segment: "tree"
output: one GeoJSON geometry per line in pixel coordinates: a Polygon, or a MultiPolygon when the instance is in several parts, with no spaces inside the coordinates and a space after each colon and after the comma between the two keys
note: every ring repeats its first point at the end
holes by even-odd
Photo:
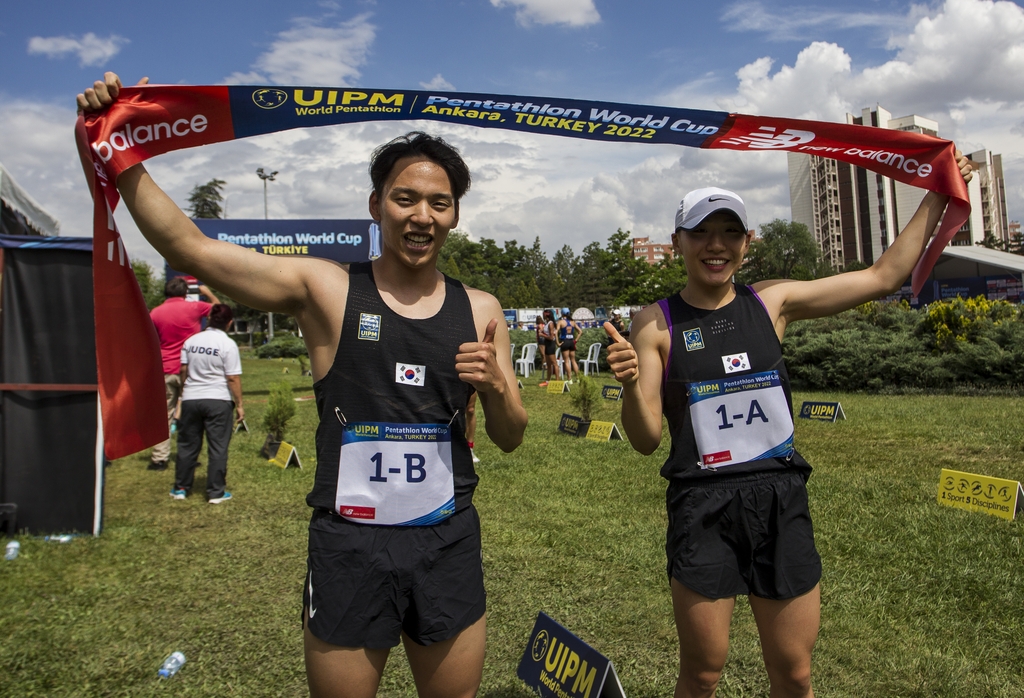
{"type": "Polygon", "coordinates": [[[162,303],[164,299],[164,282],[163,275],[158,275],[151,265],[141,260],[131,260],[132,268],[148,309],[151,310],[162,303]]]}
{"type": "Polygon", "coordinates": [[[833,273],[821,260],[821,253],[815,241],[804,224],[776,219],[760,226],[761,237],[751,243],[743,265],[737,276],[739,281],[749,284],[768,279],[789,279],[808,280],[833,273]]]}
{"type": "Polygon", "coordinates": [[[214,219],[221,219],[222,209],[220,203],[224,200],[221,191],[225,185],[225,181],[214,178],[202,185],[196,185],[192,190],[189,196],[189,204],[188,211],[191,218],[214,219]]]}
{"type": "Polygon", "coordinates": [[[688,276],[682,256],[662,259],[657,265],[651,266],[650,273],[646,274],[640,278],[634,290],[634,297],[638,299],[637,303],[643,305],[651,304],[668,297],[680,291],[686,284],[688,276]]]}

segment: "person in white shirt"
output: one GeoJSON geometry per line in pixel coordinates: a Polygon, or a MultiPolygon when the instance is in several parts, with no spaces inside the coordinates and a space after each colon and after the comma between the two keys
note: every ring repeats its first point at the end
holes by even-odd
{"type": "Polygon", "coordinates": [[[228,448],[234,423],[244,420],[241,385],[242,368],[237,344],[226,334],[234,321],[230,306],[219,304],[211,308],[208,328],[186,340],[181,351],[182,392],[181,413],[178,423],[178,451],[175,482],[170,494],[172,498],[182,500],[188,496],[193,484],[194,474],[205,431],[208,446],[207,498],[214,505],[232,498],[231,493],[225,490],[228,448]]]}

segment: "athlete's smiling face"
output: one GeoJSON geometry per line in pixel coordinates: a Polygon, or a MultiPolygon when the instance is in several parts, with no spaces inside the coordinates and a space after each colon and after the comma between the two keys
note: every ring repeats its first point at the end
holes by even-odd
{"type": "Polygon", "coordinates": [[[394,254],[408,266],[417,267],[433,263],[449,232],[458,222],[458,206],[454,199],[448,175],[442,168],[428,158],[417,156],[397,160],[380,193],[371,193],[369,204],[371,216],[381,224],[383,246],[387,249],[386,254],[394,254]]]}
{"type": "Polygon", "coordinates": [[[675,252],[683,256],[690,280],[712,286],[730,283],[732,277],[740,268],[753,236],[745,230],[736,217],[726,212],[717,212],[708,216],[692,230],[679,229],[673,235],[673,244],[675,252]]]}

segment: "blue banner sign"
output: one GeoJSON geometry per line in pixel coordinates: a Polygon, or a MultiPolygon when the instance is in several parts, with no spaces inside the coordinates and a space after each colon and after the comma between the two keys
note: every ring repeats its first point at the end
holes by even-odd
{"type": "Polygon", "coordinates": [[[804,401],[799,412],[799,417],[805,419],[809,419],[821,421],[834,422],[838,419],[847,419],[839,402],[822,402],[804,401]]]}
{"type": "Polygon", "coordinates": [[[545,698],[626,698],[611,661],[588,645],[582,640],[541,611],[536,621],[517,671],[518,677],[545,698]]]}
{"type": "Polygon", "coordinates": [[[585,436],[586,432],[586,427],[580,417],[563,413],[559,422],[558,431],[564,433],[574,436],[585,436]]]}
{"type": "Polygon", "coordinates": [[[342,263],[348,263],[369,260],[370,239],[369,226],[373,221],[368,219],[330,220],[313,219],[309,220],[290,219],[278,220],[243,219],[194,219],[195,223],[207,237],[236,244],[265,254],[276,255],[320,257],[342,263]]]}
{"type": "Polygon", "coordinates": [[[621,400],[622,394],[622,385],[606,385],[602,387],[602,397],[605,399],[617,401],[621,400]]]}

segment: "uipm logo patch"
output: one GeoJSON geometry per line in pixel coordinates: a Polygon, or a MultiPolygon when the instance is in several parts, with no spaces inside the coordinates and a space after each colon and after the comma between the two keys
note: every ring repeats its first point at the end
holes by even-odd
{"type": "Polygon", "coordinates": [[[686,351],[692,351],[704,349],[704,345],[700,328],[699,327],[689,330],[684,330],[683,333],[686,351]]]}
{"type": "Polygon", "coordinates": [[[378,341],[380,334],[381,316],[361,312],[357,337],[361,340],[378,341]]]}

